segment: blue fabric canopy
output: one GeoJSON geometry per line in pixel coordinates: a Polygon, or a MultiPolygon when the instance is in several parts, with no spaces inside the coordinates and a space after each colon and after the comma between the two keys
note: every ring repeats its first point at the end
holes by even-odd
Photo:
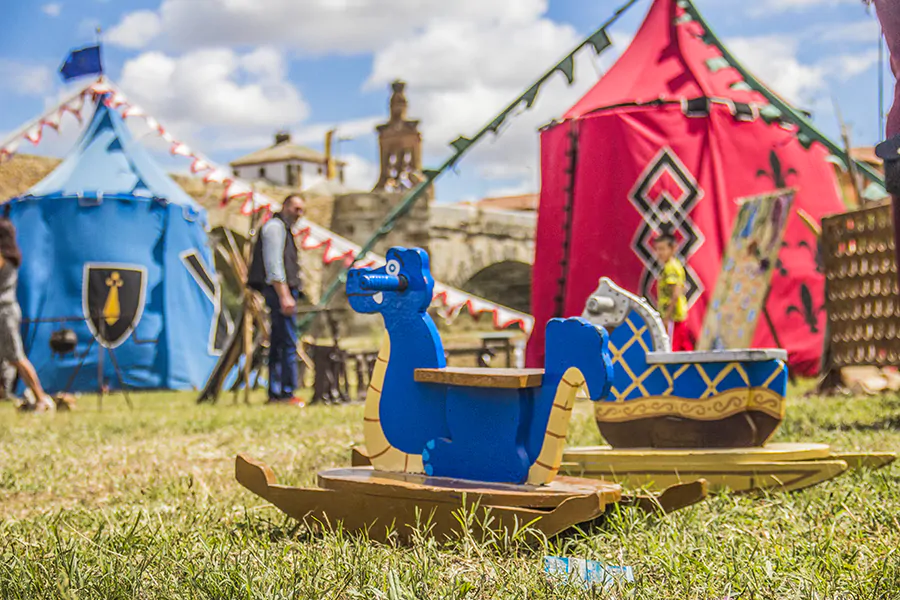
{"type": "Polygon", "coordinates": [[[28,355],[48,391],[97,391],[99,370],[103,372],[103,382],[111,388],[120,387],[116,364],[129,388],[197,389],[205,382],[232,327],[221,305],[221,295],[207,232],[207,212],[184,192],[133,138],[119,114],[99,100],[90,123],[72,152],[55,170],[23,196],[10,201],[6,208],[16,228],[24,260],[19,275],[18,297],[23,311],[23,338],[28,355]],[[63,328],[74,330],[79,341],[75,354],[55,356],[48,345],[53,332],[63,328]]]}

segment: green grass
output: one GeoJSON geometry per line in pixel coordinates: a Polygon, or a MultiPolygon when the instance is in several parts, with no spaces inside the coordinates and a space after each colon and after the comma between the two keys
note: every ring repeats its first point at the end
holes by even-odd
{"type": "MultiPolygon", "coordinates": [[[[534,548],[507,541],[480,543],[465,538],[445,546],[423,539],[409,547],[371,543],[338,532],[315,536],[239,486],[233,479],[233,456],[240,451],[269,462],[284,484],[312,485],[318,469],[347,464],[351,444],[362,442],[362,406],[293,408],[262,406],[258,395],[253,406],[234,406],[229,395],[217,406],[196,406],[190,394],[136,394],[131,413],[119,397],[107,398],[100,413],[93,397],[81,398],[77,411],[48,416],[16,414],[9,404],[0,405],[0,598],[482,598],[609,598],[612,594],[551,587],[542,574],[544,554],[589,558],[634,567],[636,582],[619,588],[614,597],[665,599],[771,598],[776,599],[900,598],[900,464],[872,472],[853,472],[806,491],[760,497],[720,496],[663,518],[648,517],[633,510],[613,511],[602,528],[534,548]]],[[[829,442],[838,450],[900,450],[900,401],[896,398],[805,398],[796,390],[777,440],[829,442]]],[[[572,444],[600,443],[587,402],[578,405],[569,438],[572,444]]]]}

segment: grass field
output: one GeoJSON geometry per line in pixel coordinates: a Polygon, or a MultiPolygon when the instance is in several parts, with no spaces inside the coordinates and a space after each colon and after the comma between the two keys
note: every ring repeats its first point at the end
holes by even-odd
{"type": "MultiPolygon", "coordinates": [[[[534,548],[514,543],[478,544],[467,538],[444,546],[426,540],[409,547],[374,544],[338,533],[312,535],[233,481],[233,456],[241,451],[268,462],[286,484],[313,484],[317,469],[347,464],[351,444],[362,442],[362,406],[293,408],[262,406],[260,396],[251,407],[232,405],[230,395],[217,406],[196,406],[190,394],[135,395],[136,410],[129,411],[120,397],[107,398],[100,412],[93,397],[80,398],[77,412],[45,416],[16,414],[9,404],[0,405],[0,598],[463,598],[551,598],[568,597],[682,599],[760,598],[786,599],[900,599],[900,464],[873,472],[854,472],[803,492],[756,497],[720,496],[660,519],[629,510],[612,513],[602,529],[534,548]],[[551,586],[542,575],[544,554],[586,558],[634,567],[635,581],[612,592],[589,592],[551,586]]],[[[777,440],[827,442],[842,450],[900,450],[900,398],[804,398],[796,390],[777,440]]],[[[600,443],[587,403],[577,406],[569,441],[574,444],[600,443]]]]}

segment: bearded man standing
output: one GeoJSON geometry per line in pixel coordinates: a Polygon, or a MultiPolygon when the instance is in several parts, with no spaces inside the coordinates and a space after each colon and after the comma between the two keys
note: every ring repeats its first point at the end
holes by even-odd
{"type": "Polygon", "coordinates": [[[268,398],[270,403],[288,403],[303,407],[304,402],[294,395],[298,386],[297,356],[296,306],[302,292],[302,283],[298,251],[292,229],[303,213],[305,201],[298,195],[289,195],[284,201],[280,212],[263,225],[257,240],[248,276],[248,286],[262,293],[270,311],[271,327],[269,358],[269,381],[268,398]]]}

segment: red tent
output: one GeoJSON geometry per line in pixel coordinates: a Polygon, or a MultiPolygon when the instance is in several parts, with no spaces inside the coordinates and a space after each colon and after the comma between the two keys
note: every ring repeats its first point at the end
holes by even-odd
{"type": "MultiPolygon", "coordinates": [[[[817,373],[825,322],[822,275],[817,271],[816,238],[795,211],[802,210],[818,221],[822,216],[844,211],[828,150],[785,120],[784,115],[742,77],[733,61],[693,13],[687,13],[677,0],[656,0],[630,47],[602,79],[556,123],[541,133],[542,181],[533,282],[532,308],[536,325],[528,347],[528,364],[536,366],[543,362],[543,324],[552,317],[578,315],[602,275],[632,291],[655,299],[654,279],[657,269],[651,243],[663,223],[671,225],[679,241],[679,253],[688,268],[689,326],[697,336],[720,268],[721,258],[737,212],[736,199],[786,186],[798,189],[767,306],[782,345],[789,351],[791,367],[799,374],[817,373]]],[[[754,341],[757,346],[774,347],[774,339],[762,319],[754,341]]]]}

